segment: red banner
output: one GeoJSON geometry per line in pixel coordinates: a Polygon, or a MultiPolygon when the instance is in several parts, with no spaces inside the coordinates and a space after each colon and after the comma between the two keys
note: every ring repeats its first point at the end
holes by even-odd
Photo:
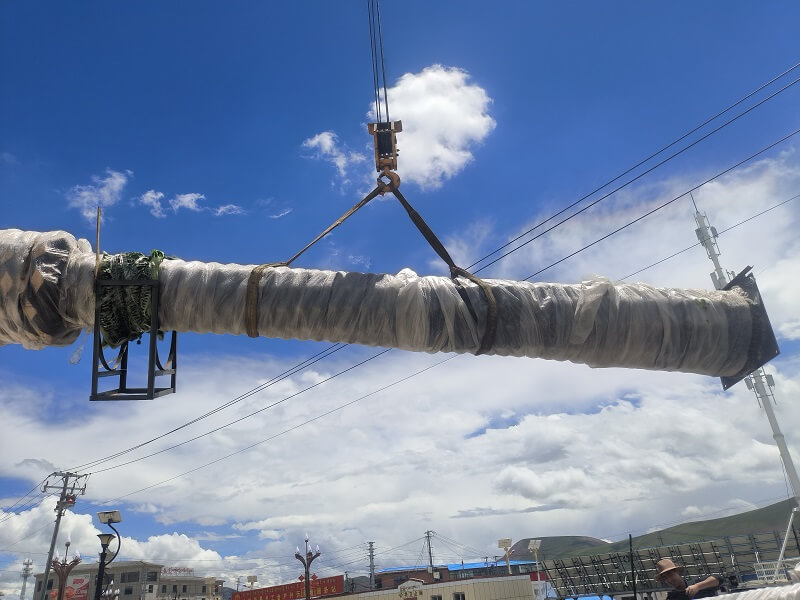
{"type": "Polygon", "coordinates": [[[73,575],[68,580],[64,596],[66,600],[87,600],[89,589],[89,575],[73,575]]]}
{"type": "MultiPolygon", "coordinates": [[[[232,600],[300,600],[305,598],[305,585],[303,581],[293,583],[232,593],[232,600]]],[[[315,597],[342,594],[344,590],[344,575],[330,577],[311,579],[311,596],[315,597]]]]}

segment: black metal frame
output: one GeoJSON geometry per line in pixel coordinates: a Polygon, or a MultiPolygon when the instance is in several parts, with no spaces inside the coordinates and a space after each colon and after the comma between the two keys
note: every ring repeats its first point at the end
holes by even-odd
{"type": "Polygon", "coordinates": [[[162,365],[157,348],[158,329],[159,281],[154,279],[133,281],[98,279],[95,288],[95,310],[92,383],[90,401],[148,400],[176,392],[177,348],[177,332],[171,332],[170,348],[166,366],[162,365]],[[120,346],[116,359],[110,365],[104,354],[100,329],[100,293],[103,288],[114,286],[149,286],[151,290],[151,320],[149,332],[147,387],[128,388],[127,383],[129,342],[125,341],[120,346]],[[98,381],[104,377],[118,377],[118,388],[98,392],[98,381]],[[155,377],[170,375],[170,387],[155,387],[155,377]]]}

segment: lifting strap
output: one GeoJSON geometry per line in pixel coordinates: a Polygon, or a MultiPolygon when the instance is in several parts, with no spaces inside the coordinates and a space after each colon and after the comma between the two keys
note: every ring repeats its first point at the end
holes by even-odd
{"type": "Polygon", "coordinates": [[[447,265],[450,271],[450,276],[476,324],[478,323],[478,317],[465,290],[457,281],[457,277],[462,277],[474,283],[481,289],[486,301],[486,325],[476,355],[485,354],[493,347],[497,328],[497,304],[491,287],[482,279],[457,266],[441,242],[420,215],[410,204],[399,190],[393,177],[388,183],[379,182],[378,186],[287,261],[274,263],[266,263],[253,268],[248,279],[245,308],[246,333],[250,337],[258,337],[258,315],[259,285],[263,272],[269,267],[288,266],[312,246],[377,196],[382,195],[388,191],[394,195],[405,209],[411,220],[435,252],[447,265]]]}

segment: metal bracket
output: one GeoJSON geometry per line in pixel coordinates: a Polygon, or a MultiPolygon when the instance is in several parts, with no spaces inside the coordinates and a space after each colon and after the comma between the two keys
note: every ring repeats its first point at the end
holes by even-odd
{"type": "Polygon", "coordinates": [[[165,366],[160,360],[157,347],[158,325],[159,280],[124,281],[104,279],[96,281],[92,384],[90,401],[148,400],[176,392],[177,344],[177,333],[172,331],[168,358],[165,366]],[[151,322],[149,332],[147,382],[147,387],[127,387],[129,349],[129,341],[124,342],[120,345],[116,359],[110,365],[104,354],[100,329],[100,293],[103,288],[113,286],[151,286],[151,322]],[[105,377],[118,377],[118,388],[98,392],[99,379],[105,377]],[[170,385],[166,387],[156,387],[155,383],[156,377],[170,376],[170,385]]]}
{"type": "Polygon", "coordinates": [[[753,267],[747,266],[722,289],[727,291],[735,287],[739,287],[751,302],[752,335],[746,364],[739,372],[732,376],[720,377],[724,391],[728,389],[777,356],[780,352],[775,335],[754,277],[750,272],[753,267]]]}

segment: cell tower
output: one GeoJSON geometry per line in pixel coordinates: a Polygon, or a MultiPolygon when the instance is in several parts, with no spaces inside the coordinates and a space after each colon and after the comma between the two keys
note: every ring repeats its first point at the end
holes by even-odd
{"type": "Polygon", "coordinates": [[[21,590],[20,595],[20,600],[25,600],[26,587],[27,583],[27,579],[31,576],[33,571],[32,568],[33,561],[31,559],[27,559],[23,562],[23,566],[21,574],[23,581],[21,590]]]}
{"type": "MultiPolygon", "coordinates": [[[[773,390],[775,385],[773,377],[765,372],[763,368],[758,368],[745,378],[745,383],[748,389],[754,392],[760,405],[764,410],[773,432],[773,436],[778,447],[782,461],[793,491],[795,501],[800,508],[800,480],[787,445],[776,418],[772,405],[775,400],[773,390]]],[[[696,236],[705,249],[709,258],[714,265],[714,270],[710,275],[716,290],[722,289],[735,274],[731,272],[722,270],[719,260],[720,252],[716,241],[718,234],[715,228],[710,225],[706,214],[699,211],[695,203],[696,236]]]]}

